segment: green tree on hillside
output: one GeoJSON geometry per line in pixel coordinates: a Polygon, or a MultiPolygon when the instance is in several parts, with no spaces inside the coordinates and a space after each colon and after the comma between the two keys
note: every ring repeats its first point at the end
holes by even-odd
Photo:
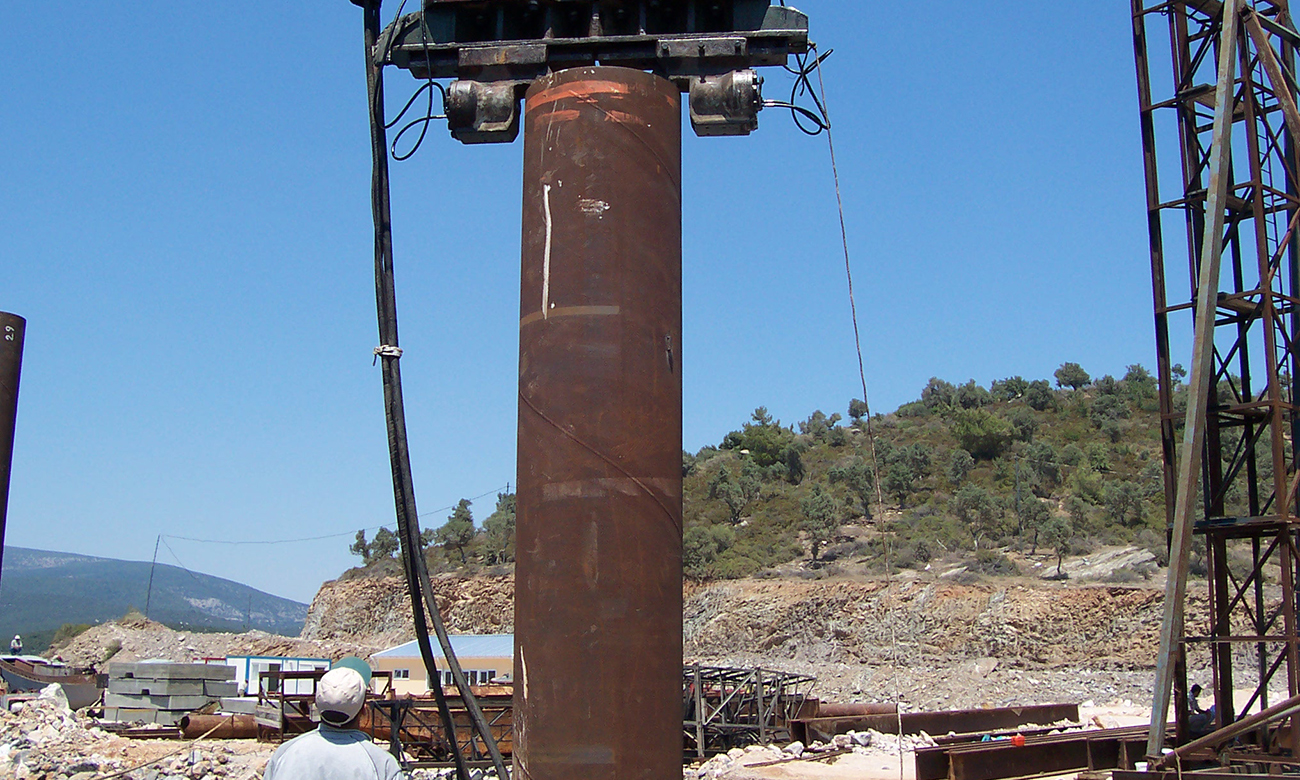
{"type": "Polygon", "coordinates": [[[1065,362],[1053,373],[1058,385],[1063,388],[1068,387],[1077,390],[1089,384],[1091,380],[1090,375],[1077,363],[1065,362]]]}
{"type": "Polygon", "coordinates": [[[1128,391],[1135,401],[1140,401],[1155,398],[1157,391],[1157,383],[1154,377],[1140,364],[1134,364],[1126,367],[1126,373],[1122,381],[1128,391]]]}
{"type": "Polygon", "coordinates": [[[834,429],[842,418],[837,412],[827,417],[821,410],[815,410],[813,414],[806,420],[798,424],[801,433],[812,437],[818,441],[826,441],[834,429]]]}
{"type": "Polygon", "coordinates": [[[1113,521],[1124,526],[1135,526],[1141,523],[1145,515],[1145,509],[1140,486],[1132,481],[1125,480],[1115,483],[1107,483],[1103,491],[1102,498],[1103,504],[1107,512],[1113,521]]]}
{"type": "Polygon", "coordinates": [[[727,506],[730,521],[735,524],[740,521],[745,510],[751,502],[759,496],[762,483],[755,471],[747,463],[738,476],[733,477],[729,469],[723,466],[709,485],[709,497],[721,501],[727,506]]]}
{"type": "Polygon", "coordinates": [[[989,405],[993,402],[993,398],[989,391],[978,385],[972,379],[956,389],[953,399],[955,405],[964,409],[974,409],[989,405]]]}
{"type": "Polygon", "coordinates": [[[850,417],[855,423],[860,421],[868,414],[868,407],[865,401],[856,398],[850,400],[848,408],[848,413],[850,417]]]}
{"type": "Polygon", "coordinates": [[[899,508],[905,508],[908,497],[915,491],[916,483],[927,475],[931,462],[930,452],[926,446],[918,442],[903,447],[883,446],[880,450],[885,468],[882,478],[882,489],[897,499],[899,508]]]}
{"type": "Polygon", "coordinates": [[[957,519],[969,528],[974,548],[979,549],[981,539],[995,532],[997,520],[1000,514],[995,497],[987,489],[974,485],[964,485],[953,497],[950,503],[950,507],[957,519]]]}
{"type": "Polygon", "coordinates": [[[797,442],[792,442],[781,451],[780,458],[785,467],[785,480],[793,485],[799,485],[807,474],[802,457],[804,450],[803,445],[797,442]]]}
{"type": "Polygon", "coordinates": [[[468,562],[466,551],[476,535],[469,500],[461,499],[444,525],[438,528],[435,533],[435,541],[447,550],[454,550],[459,554],[462,564],[468,562]]]}
{"type": "Polygon", "coordinates": [[[1025,450],[1024,463],[1031,477],[1031,486],[1034,491],[1044,497],[1060,484],[1061,475],[1060,466],[1054,449],[1048,442],[1040,442],[1029,445],[1025,450]]]}
{"type": "Polygon", "coordinates": [[[953,415],[952,432],[962,448],[969,452],[974,458],[987,460],[998,457],[1011,442],[1013,429],[1010,423],[982,409],[961,410],[953,415]]]}
{"type": "Polygon", "coordinates": [[[695,579],[702,579],[710,575],[713,563],[725,552],[735,544],[735,531],[728,525],[705,525],[686,528],[683,541],[683,570],[686,575],[695,579]]]}
{"type": "Polygon", "coordinates": [[[933,376],[921,393],[920,402],[925,408],[933,412],[953,405],[956,394],[955,385],[933,376]]]}
{"type": "Polygon", "coordinates": [[[1047,504],[1031,495],[1021,499],[1018,510],[1018,533],[1022,535],[1026,532],[1032,532],[1032,545],[1031,554],[1036,554],[1039,541],[1040,533],[1051,518],[1051,512],[1047,504]]]}
{"type": "Polygon", "coordinates": [[[821,548],[824,544],[833,539],[841,524],[843,510],[832,495],[823,490],[820,484],[814,484],[808,497],[801,500],[800,506],[803,516],[802,528],[807,534],[811,547],[812,560],[818,560],[821,548]]]}
{"type": "Polygon", "coordinates": [[[772,418],[765,406],[754,410],[750,423],[746,423],[740,431],[733,431],[727,435],[722,443],[722,449],[743,450],[760,466],[765,468],[783,461],[786,448],[793,443],[794,435],[772,418]]]}
{"type": "Polygon", "coordinates": [[[513,561],[515,556],[516,500],[516,495],[512,493],[499,493],[494,511],[483,523],[485,553],[490,564],[498,564],[513,561]]]}
{"type": "Polygon", "coordinates": [[[376,533],[374,538],[370,545],[370,562],[394,557],[400,547],[400,542],[396,534],[385,527],[381,527],[376,533]]]}
{"type": "Polygon", "coordinates": [[[960,486],[974,466],[974,459],[965,449],[955,448],[951,455],[947,471],[947,475],[950,482],[954,487],[960,486]]]}
{"type": "Polygon", "coordinates": [[[1045,522],[1042,529],[1043,543],[1055,552],[1058,558],[1057,573],[1060,576],[1064,555],[1068,554],[1073,535],[1073,529],[1071,523],[1065,518],[1058,515],[1054,515],[1045,522]]]}
{"type": "Polygon", "coordinates": [[[831,468],[828,472],[828,478],[833,483],[843,483],[858,502],[866,519],[871,519],[870,503],[874,494],[874,479],[872,470],[867,462],[862,457],[855,457],[849,464],[831,468]]]}
{"type": "Polygon", "coordinates": [[[371,556],[370,544],[367,542],[365,530],[358,530],[353,543],[348,549],[351,554],[361,556],[363,564],[370,564],[371,556]]]}
{"type": "Polygon", "coordinates": [[[1042,412],[1054,407],[1056,403],[1056,397],[1052,391],[1049,383],[1045,380],[1033,380],[1029,385],[1024,395],[1025,403],[1036,411],[1042,412]]]}
{"type": "Polygon", "coordinates": [[[1014,401],[1024,396],[1028,389],[1030,383],[1018,375],[1002,380],[996,380],[991,383],[990,392],[994,400],[1006,402],[1014,401]]]}

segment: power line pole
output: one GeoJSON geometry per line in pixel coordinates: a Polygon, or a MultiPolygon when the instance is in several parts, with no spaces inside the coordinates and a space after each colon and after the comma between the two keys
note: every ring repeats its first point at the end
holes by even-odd
{"type": "Polygon", "coordinates": [[[145,618],[148,619],[149,613],[153,579],[156,566],[156,561],[162,536],[160,533],[156,540],[155,547],[151,564],[147,590],[146,601],[144,611],[145,618]]]}

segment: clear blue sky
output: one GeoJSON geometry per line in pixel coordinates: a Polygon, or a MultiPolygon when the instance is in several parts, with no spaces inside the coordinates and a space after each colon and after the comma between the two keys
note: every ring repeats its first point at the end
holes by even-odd
{"type": "MultiPolygon", "coordinates": [[[[7,540],[12,544],[148,561],[157,535],[233,540],[306,538],[392,524],[393,512],[376,345],[369,205],[369,161],[359,10],[349,3],[178,3],[149,0],[72,9],[64,4],[5,3],[0,17],[8,42],[0,51],[0,308],[29,318],[7,540]]],[[[873,411],[888,411],[916,397],[929,377],[987,382],[1014,374],[1043,379],[1067,359],[1098,375],[1155,363],[1131,32],[1127,3],[889,3],[806,0],[814,41],[835,51],[825,71],[837,141],[873,411]]],[[[761,404],[786,423],[844,408],[859,389],[826,139],[805,137],[774,109],[749,139],[685,139],[685,448],[716,443],[761,404]]],[[[415,159],[393,165],[395,237],[405,385],[417,494],[426,526],[444,522],[446,505],[514,482],[521,146],[463,147],[437,126],[415,159]]],[[[172,539],[159,558],[301,600],[352,564],[345,537],[311,543],[230,547],[172,539]]],[[[388,71],[393,111],[415,85],[405,73],[388,71]]],[[[769,68],[767,97],[784,97],[790,77],[769,68]]],[[[490,496],[473,506],[479,520],[492,510],[490,496]]]]}

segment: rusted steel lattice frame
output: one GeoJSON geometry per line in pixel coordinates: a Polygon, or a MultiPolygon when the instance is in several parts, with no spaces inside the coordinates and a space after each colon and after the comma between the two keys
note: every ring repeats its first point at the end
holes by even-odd
{"type": "MultiPolygon", "coordinates": [[[[1295,139],[1298,117],[1288,99],[1296,93],[1293,74],[1300,37],[1295,34],[1285,0],[1245,3],[1237,35],[1237,59],[1223,246],[1215,319],[1213,372],[1204,419],[1205,443],[1196,531],[1205,541],[1212,618],[1208,633],[1197,637],[1185,628],[1173,675],[1179,743],[1189,740],[1186,649],[1197,644],[1210,646],[1219,727],[1229,724],[1258,701],[1267,706],[1269,683],[1285,677],[1288,696],[1296,696],[1300,669],[1297,642],[1295,583],[1297,574],[1296,455],[1298,445],[1295,360],[1296,304],[1300,297],[1296,222],[1300,216],[1295,139]],[[1255,694],[1235,712],[1233,648],[1252,648],[1256,657],[1255,694]],[[1231,541],[1249,542],[1251,563],[1245,567],[1229,559],[1231,541]],[[1279,592],[1269,592],[1265,565],[1279,566],[1279,592]],[[1273,88],[1281,73],[1287,86],[1280,95],[1273,88]]],[[[1211,139],[1216,69],[1221,42],[1222,4],[1213,0],[1170,2],[1132,1],[1148,210],[1167,519],[1174,523],[1179,412],[1175,412],[1170,339],[1170,315],[1193,311],[1206,226],[1211,139]],[[1181,170],[1180,191],[1170,191],[1171,175],[1161,176],[1160,166],[1171,167],[1172,152],[1164,145],[1157,154],[1157,123],[1169,116],[1176,125],[1181,170]],[[1162,96],[1152,96],[1153,58],[1168,56],[1174,84],[1161,84],[1162,96]],[[1166,248],[1164,237],[1181,222],[1187,249],[1166,248]],[[1177,281],[1179,263],[1186,263],[1188,286],[1177,281]]]]}
{"type": "Polygon", "coordinates": [[[698,759],[750,744],[761,744],[790,738],[789,723],[799,716],[815,678],[762,669],[707,667],[696,664],[684,668],[684,712],[683,729],[688,755],[693,750],[698,759]]]}
{"type": "MultiPolygon", "coordinates": [[[[389,741],[393,755],[407,768],[451,768],[456,764],[448,758],[451,752],[446,730],[439,718],[436,702],[432,698],[401,697],[369,701],[369,720],[361,726],[374,740],[389,741]]],[[[467,726],[469,716],[463,704],[452,698],[451,711],[458,728],[455,734],[459,750],[469,768],[492,768],[493,764],[481,737],[467,726]]],[[[477,700],[497,745],[506,756],[510,753],[511,721],[511,697],[507,695],[480,694],[477,700]]]]}

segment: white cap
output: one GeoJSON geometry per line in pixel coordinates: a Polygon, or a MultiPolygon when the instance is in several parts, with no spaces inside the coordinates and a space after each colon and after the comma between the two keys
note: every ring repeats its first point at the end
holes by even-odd
{"type": "Polygon", "coordinates": [[[352,720],[364,707],[367,685],[361,675],[354,668],[340,667],[329,670],[321,679],[316,688],[315,702],[322,720],[330,725],[341,726],[352,720]]]}

